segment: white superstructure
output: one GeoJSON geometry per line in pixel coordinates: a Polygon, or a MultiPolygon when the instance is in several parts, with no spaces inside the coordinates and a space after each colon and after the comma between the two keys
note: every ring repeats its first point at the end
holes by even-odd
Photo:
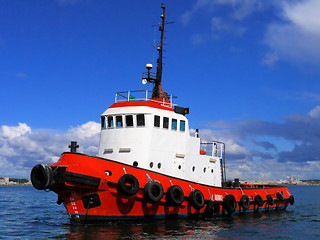
{"type": "Polygon", "coordinates": [[[116,102],[101,115],[101,135],[99,151],[99,157],[131,165],[148,170],[153,171],[174,177],[204,184],[216,186],[221,186],[221,164],[224,153],[224,144],[217,142],[204,142],[196,136],[190,136],[188,120],[184,115],[176,112],[172,107],[172,102],[168,101],[162,102],[158,102],[154,99],[148,99],[148,93],[146,90],[145,99],[138,99],[133,95],[138,92],[128,92],[128,96],[125,101],[119,102],[116,96],[116,102]]]}

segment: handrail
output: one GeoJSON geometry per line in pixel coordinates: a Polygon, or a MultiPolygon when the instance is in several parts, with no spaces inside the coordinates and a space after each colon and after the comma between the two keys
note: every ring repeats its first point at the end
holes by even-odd
{"type": "Polygon", "coordinates": [[[152,99],[152,91],[144,90],[136,90],[132,91],[127,91],[117,92],[115,95],[115,103],[119,102],[140,101],[149,101],[154,102],[163,106],[171,107],[176,106],[177,106],[177,104],[173,104],[173,99],[178,97],[172,95],[168,96],[170,97],[170,101],[167,100],[163,98],[161,100],[159,99],[152,99]]]}

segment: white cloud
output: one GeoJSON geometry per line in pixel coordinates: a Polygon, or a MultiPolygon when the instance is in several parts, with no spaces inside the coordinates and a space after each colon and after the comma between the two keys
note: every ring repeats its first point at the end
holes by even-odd
{"type": "Polygon", "coordinates": [[[31,133],[31,128],[24,123],[18,123],[20,124],[16,127],[5,126],[5,125],[1,127],[0,137],[2,137],[12,139],[26,134],[31,133]]]}
{"type": "Polygon", "coordinates": [[[81,140],[93,137],[100,133],[100,124],[92,121],[89,122],[75,128],[70,129],[67,134],[81,140]]]}
{"type": "Polygon", "coordinates": [[[311,116],[312,118],[316,118],[320,119],[320,106],[317,106],[308,113],[310,117],[311,116]]]}
{"type": "Polygon", "coordinates": [[[226,143],[226,153],[228,170],[227,171],[229,178],[237,177],[247,179],[283,179],[289,175],[299,175],[305,178],[317,178],[320,165],[320,144],[319,140],[320,130],[320,106],[316,106],[307,115],[299,115],[297,114],[284,117],[282,122],[271,122],[256,120],[247,120],[234,123],[216,122],[207,124],[217,130],[200,130],[200,137],[210,140],[216,139],[226,143]]]}
{"type": "Polygon", "coordinates": [[[280,23],[276,23],[269,25],[266,34],[265,40],[268,46],[279,54],[279,59],[294,61],[299,61],[311,63],[317,63],[320,59],[320,20],[318,16],[320,9],[320,0],[305,0],[303,1],[286,1],[282,6],[282,17],[285,22],[280,23]]]}
{"type": "Polygon", "coordinates": [[[33,166],[39,163],[45,163],[56,162],[59,158],[62,152],[69,151],[68,146],[74,139],[80,145],[79,152],[83,152],[88,154],[95,155],[98,153],[98,148],[100,132],[100,124],[95,122],[89,122],[82,125],[70,129],[65,133],[56,133],[52,131],[44,130],[33,130],[25,123],[21,123],[17,126],[1,126],[0,131],[0,176],[15,177],[24,177],[29,178],[30,172],[33,166]]]}
{"type": "Polygon", "coordinates": [[[240,21],[251,15],[253,12],[260,11],[264,9],[266,4],[264,1],[258,0],[214,0],[216,1],[208,0],[198,0],[191,9],[187,11],[183,14],[181,19],[184,24],[188,24],[193,16],[195,14],[200,11],[207,11],[212,12],[216,11],[220,7],[227,7],[231,10],[228,18],[231,18],[237,21],[240,21]]]}

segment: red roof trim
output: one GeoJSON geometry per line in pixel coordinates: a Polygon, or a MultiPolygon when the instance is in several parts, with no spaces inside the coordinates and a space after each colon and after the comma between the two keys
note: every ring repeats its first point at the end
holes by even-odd
{"type": "Polygon", "coordinates": [[[163,106],[157,103],[150,101],[127,101],[125,102],[118,102],[113,104],[108,108],[112,108],[129,107],[140,107],[138,106],[150,107],[164,110],[171,111],[175,111],[170,107],[163,106]]]}

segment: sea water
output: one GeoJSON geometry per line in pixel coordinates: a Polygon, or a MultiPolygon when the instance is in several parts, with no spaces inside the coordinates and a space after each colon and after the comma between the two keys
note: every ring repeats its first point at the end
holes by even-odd
{"type": "Polygon", "coordinates": [[[254,213],[250,213],[244,216],[219,217],[205,220],[201,219],[172,220],[129,222],[109,222],[97,224],[71,224],[63,205],[57,205],[57,195],[52,192],[39,191],[30,186],[0,186],[0,239],[115,239],[271,239],[320,239],[320,186],[289,186],[289,190],[295,197],[295,205],[289,205],[287,210],[254,213]]]}

